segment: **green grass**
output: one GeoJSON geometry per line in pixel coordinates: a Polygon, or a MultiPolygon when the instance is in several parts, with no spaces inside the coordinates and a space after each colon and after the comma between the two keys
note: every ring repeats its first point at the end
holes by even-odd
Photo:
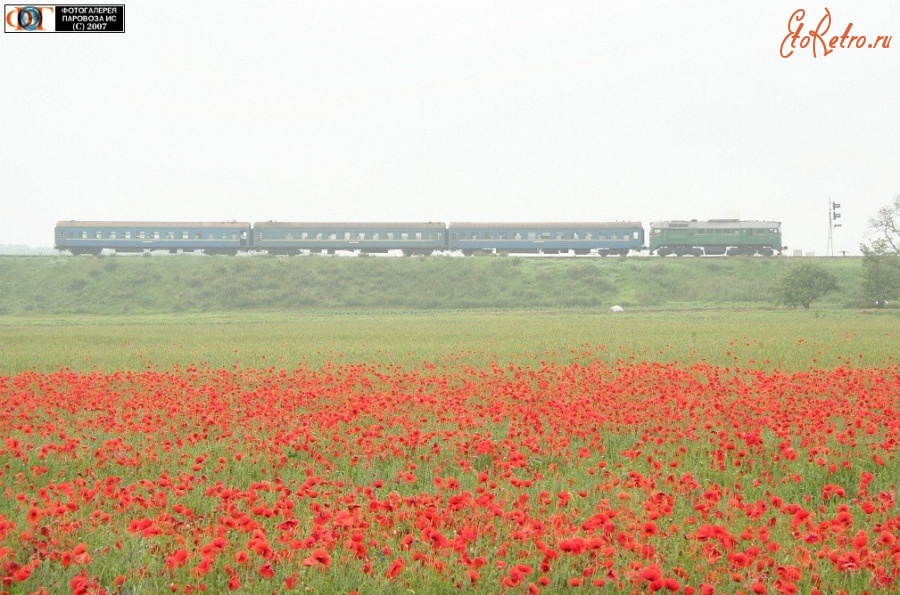
{"type": "Polygon", "coordinates": [[[900,311],[815,310],[809,311],[727,309],[612,313],[606,311],[518,310],[503,311],[370,312],[253,313],[111,316],[0,317],[0,373],[29,369],[47,371],[67,366],[76,370],[134,370],[203,364],[215,367],[292,368],[301,362],[317,367],[326,362],[379,362],[413,366],[426,362],[449,362],[480,366],[494,360],[532,365],[544,360],[566,362],[586,351],[607,359],[692,362],[701,361],[724,366],[736,364],[791,369],[839,365],[843,363],[878,365],[893,361],[900,348],[900,311]]]}
{"type": "MultiPolygon", "coordinates": [[[[104,257],[0,258],[0,284],[3,288],[0,316],[67,314],[118,315],[252,311],[303,312],[314,310],[387,310],[569,308],[585,309],[606,308],[615,304],[637,308],[735,305],[759,307],[771,304],[770,284],[791,259],[735,258],[687,258],[527,259],[512,257],[441,258],[208,257],[163,255],[150,257],[104,257]]],[[[862,259],[847,258],[820,261],[838,278],[840,290],[825,297],[817,306],[846,306],[860,303],[862,259]]]]}

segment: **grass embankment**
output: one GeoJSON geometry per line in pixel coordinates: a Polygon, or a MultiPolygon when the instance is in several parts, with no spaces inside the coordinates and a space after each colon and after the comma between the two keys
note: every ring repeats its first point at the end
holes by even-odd
{"type": "MultiPolygon", "coordinates": [[[[605,308],[617,303],[626,307],[677,307],[770,306],[770,286],[780,270],[792,264],[789,259],[734,258],[686,259],[631,258],[591,259],[525,259],[513,257],[453,258],[328,258],[204,257],[182,256],[0,259],[1,316],[64,314],[144,314],[239,311],[386,310],[575,308],[605,308]]],[[[862,271],[861,260],[847,258],[820,261],[838,278],[840,289],[815,304],[843,307],[858,302],[862,271]]]]}

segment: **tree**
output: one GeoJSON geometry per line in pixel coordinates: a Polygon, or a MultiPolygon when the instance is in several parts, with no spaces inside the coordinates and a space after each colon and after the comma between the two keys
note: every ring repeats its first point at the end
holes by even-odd
{"type": "Polygon", "coordinates": [[[868,222],[870,229],[877,235],[870,246],[863,244],[859,247],[863,253],[864,279],[863,288],[867,301],[878,306],[883,306],[890,300],[900,297],[900,194],[896,194],[890,204],[881,208],[868,222]]]}
{"type": "Polygon", "coordinates": [[[808,310],[811,303],[830,291],[838,289],[837,281],[833,275],[819,264],[811,261],[804,261],[799,264],[787,267],[780,273],[773,286],[774,301],[776,305],[783,305],[793,308],[800,306],[808,310]]]}
{"type": "Polygon", "coordinates": [[[867,301],[871,305],[882,307],[890,301],[900,297],[900,254],[884,250],[884,244],[871,247],[862,244],[860,248],[863,254],[864,279],[863,290],[867,301]]]}
{"type": "Polygon", "coordinates": [[[900,254],[900,194],[896,194],[890,203],[879,210],[868,222],[869,228],[876,233],[877,237],[873,242],[872,247],[878,251],[884,253],[891,252],[895,254],[900,254]]]}

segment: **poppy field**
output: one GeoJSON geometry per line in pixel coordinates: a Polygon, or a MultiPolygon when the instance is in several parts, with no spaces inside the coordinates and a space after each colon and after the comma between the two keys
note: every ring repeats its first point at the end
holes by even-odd
{"type": "MultiPolygon", "coordinates": [[[[900,365],[890,360],[866,363],[861,353],[834,363],[795,368],[740,362],[668,361],[639,354],[611,357],[608,344],[584,343],[563,353],[474,364],[456,355],[412,362],[328,360],[291,366],[180,364],[129,369],[29,369],[0,374],[0,592],[5,593],[310,593],[605,592],[746,593],[884,593],[896,591],[900,577],[900,513],[896,504],[900,434],[900,365]]],[[[734,354],[746,343],[731,340],[721,348],[734,354]]],[[[797,350],[807,349],[806,339],[791,339],[797,350]]]]}

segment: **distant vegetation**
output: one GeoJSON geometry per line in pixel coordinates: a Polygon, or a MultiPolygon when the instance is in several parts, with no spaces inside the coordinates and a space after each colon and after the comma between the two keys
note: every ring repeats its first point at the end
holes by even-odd
{"type": "MultiPolygon", "coordinates": [[[[532,259],[496,256],[466,258],[428,257],[417,258],[265,257],[210,257],[187,255],[155,255],[151,257],[121,256],[33,258],[0,258],[0,282],[3,288],[0,315],[85,314],[128,314],[241,311],[526,309],[531,308],[594,309],[618,304],[627,308],[771,307],[771,285],[792,258],[684,258],[532,259]]],[[[816,302],[816,306],[856,306],[867,303],[862,296],[862,259],[846,258],[819,261],[837,279],[838,289],[816,302]]]]}

